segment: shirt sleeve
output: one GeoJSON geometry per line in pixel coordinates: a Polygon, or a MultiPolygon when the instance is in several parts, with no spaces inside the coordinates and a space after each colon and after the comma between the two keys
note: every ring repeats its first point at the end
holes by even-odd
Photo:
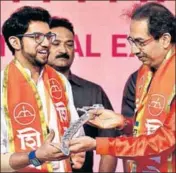
{"type": "Polygon", "coordinates": [[[7,128],[5,118],[4,110],[2,105],[3,101],[3,97],[2,90],[3,86],[2,86],[4,75],[4,71],[1,71],[1,153],[7,153],[7,128]]]}
{"type": "Polygon", "coordinates": [[[128,137],[122,136],[124,137],[110,138],[98,138],[96,139],[97,143],[97,147],[96,150],[98,154],[107,154],[114,155],[118,157],[135,159],[139,159],[140,157],[155,156],[165,151],[170,152],[174,151],[175,147],[175,111],[176,101],[174,98],[173,104],[172,102],[170,113],[166,114],[166,118],[163,122],[163,126],[159,127],[153,134],[149,135],[141,135],[137,137],[128,137]]]}
{"type": "Polygon", "coordinates": [[[7,133],[6,124],[4,116],[4,112],[2,108],[1,109],[1,153],[7,153],[7,133]]]}
{"type": "Polygon", "coordinates": [[[121,110],[121,114],[125,116],[126,117],[132,117],[134,115],[135,105],[135,92],[136,86],[137,76],[137,72],[139,71],[136,71],[132,74],[131,74],[126,83],[124,88],[122,101],[121,110]]]}

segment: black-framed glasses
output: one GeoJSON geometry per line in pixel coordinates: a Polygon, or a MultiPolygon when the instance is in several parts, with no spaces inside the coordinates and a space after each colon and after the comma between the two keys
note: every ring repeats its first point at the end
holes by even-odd
{"type": "Polygon", "coordinates": [[[142,41],[138,40],[139,39],[134,39],[130,37],[127,38],[127,39],[130,44],[131,45],[135,44],[136,47],[141,48],[152,42],[154,39],[153,37],[150,38],[146,40],[142,41]]]}
{"type": "Polygon", "coordinates": [[[39,44],[43,42],[45,38],[46,37],[49,42],[52,43],[54,42],[56,38],[56,34],[50,32],[46,34],[41,33],[39,32],[35,32],[37,33],[25,34],[19,34],[15,36],[20,37],[27,37],[34,38],[37,44],[38,43],[39,44]]]}

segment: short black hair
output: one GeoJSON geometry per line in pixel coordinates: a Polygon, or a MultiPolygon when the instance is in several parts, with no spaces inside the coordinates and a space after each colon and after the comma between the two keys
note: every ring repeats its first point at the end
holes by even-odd
{"type": "Polygon", "coordinates": [[[171,36],[171,43],[176,43],[176,19],[174,15],[165,7],[162,5],[161,4],[152,2],[153,3],[147,3],[144,5],[137,8],[132,15],[131,19],[134,20],[140,20],[147,19],[148,23],[148,28],[149,34],[153,36],[155,40],[157,40],[165,33],[169,33],[171,36]]]}
{"type": "Polygon", "coordinates": [[[51,17],[50,22],[50,27],[51,29],[57,27],[63,27],[67,29],[73,33],[74,36],[75,32],[74,34],[74,28],[72,23],[67,19],[65,18],[61,18],[54,16],[55,17],[51,17]]]}
{"type": "Polygon", "coordinates": [[[2,28],[2,32],[6,42],[13,55],[14,55],[15,51],[14,49],[9,42],[9,40],[8,40],[10,36],[14,36],[20,34],[24,34],[28,29],[29,25],[31,21],[40,21],[45,22],[49,24],[50,18],[51,17],[48,11],[40,7],[22,6],[24,7],[22,7],[18,9],[13,13],[11,15],[4,23],[2,28]]]}

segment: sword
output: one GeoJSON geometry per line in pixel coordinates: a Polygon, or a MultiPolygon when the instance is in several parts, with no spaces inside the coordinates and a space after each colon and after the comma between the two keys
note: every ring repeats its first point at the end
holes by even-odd
{"type": "Polygon", "coordinates": [[[84,124],[88,121],[94,118],[94,116],[89,116],[91,115],[87,112],[92,109],[97,109],[101,108],[104,109],[103,105],[101,104],[95,104],[92,106],[84,106],[81,108],[77,108],[77,111],[81,111],[85,113],[78,119],[78,120],[71,124],[69,128],[65,131],[61,141],[60,149],[63,153],[64,155],[68,156],[70,154],[69,147],[69,142],[77,131],[84,125],[82,124],[84,124]]]}

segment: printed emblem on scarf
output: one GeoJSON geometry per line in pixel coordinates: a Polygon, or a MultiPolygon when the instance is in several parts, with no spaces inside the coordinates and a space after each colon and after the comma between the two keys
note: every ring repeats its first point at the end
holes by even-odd
{"type": "Polygon", "coordinates": [[[35,119],[36,115],[34,108],[33,109],[32,105],[29,104],[24,102],[22,102],[18,104],[17,105],[14,110],[13,113],[13,114],[15,121],[21,125],[28,125],[32,123],[35,119]]]}
{"type": "Polygon", "coordinates": [[[21,143],[21,148],[22,150],[26,150],[28,148],[35,150],[37,148],[35,147],[40,147],[41,145],[40,137],[40,133],[34,129],[30,127],[29,128],[25,128],[21,130],[17,130],[18,134],[17,137],[20,139],[21,143]]]}
{"type": "Polygon", "coordinates": [[[157,94],[152,94],[149,99],[148,108],[149,113],[153,116],[159,116],[162,112],[165,106],[165,97],[163,95],[157,94]]]}
{"type": "Polygon", "coordinates": [[[56,79],[52,78],[49,80],[50,86],[50,93],[52,97],[56,99],[60,99],[62,96],[62,91],[61,86],[56,79]]]}

